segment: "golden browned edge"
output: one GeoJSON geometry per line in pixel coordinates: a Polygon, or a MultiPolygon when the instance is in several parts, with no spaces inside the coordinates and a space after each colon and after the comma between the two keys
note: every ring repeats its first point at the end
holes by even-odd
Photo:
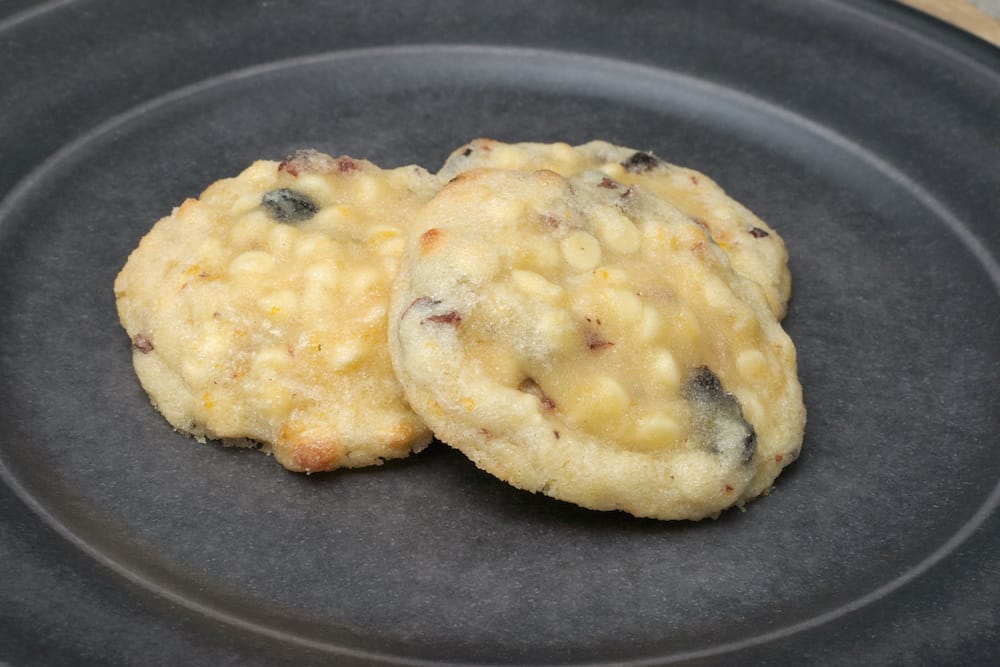
{"type": "Polygon", "coordinates": [[[928,14],[968,32],[1000,48],[1000,19],[992,16],[967,0],[896,0],[901,3],[928,14]]]}

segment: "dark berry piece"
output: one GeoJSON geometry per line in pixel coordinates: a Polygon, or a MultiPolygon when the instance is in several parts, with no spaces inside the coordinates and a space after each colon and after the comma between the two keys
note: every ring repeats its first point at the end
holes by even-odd
{"type": "Polygon", "coordinates": [[[641,173],[649,171],[655,168],[659,165],[659,160],[649,153],[641,152],[637,152],[621,163],[625,170],[634,173],[641,173]]]}
{"type": "Polygon", "coordinates": [[[753,237],[758,238],[768,237],[770,235],[767,231],[757,227],[753,227],[749,232],[753,237]]]}
{"type": "Polygon", "coordinates": [[[287,188],[280,188],[264,194],[261,202],[270,217],[280,223],[291,223],[300,222],[312,218],[318,211],[317,207],[307,195],[287,188]]]}
{"type": "Polygon", "coordinates": [[[687,380],[684,387],[684,396],[689,400],[700,402],[710,402],[719,400],[726,395],[720,380],[709,368],[703,366],[694,370],[687,380]]]}
{"type": "Polygon", "coordinates": [[[754,428],[744,418],[737,398],[726,391],[717,375],[705,366],[696,369],[688,376],[682,389],[682,395],[692,404],[694,419],[694,426],[705,444],[713,453],[747,464],[752,460],[756,448],[757,438],[754,428]]]}

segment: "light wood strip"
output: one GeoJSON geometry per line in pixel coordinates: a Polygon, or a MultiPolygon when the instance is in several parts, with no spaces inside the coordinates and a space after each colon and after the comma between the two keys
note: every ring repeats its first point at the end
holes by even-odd
{"type": "Polygon", "coordinates": [[[1000,47],[1000,19],[992,16],[967,0],[898,0],[902,3],[940,19],[977,36],[995,45],[1000,47]]]}

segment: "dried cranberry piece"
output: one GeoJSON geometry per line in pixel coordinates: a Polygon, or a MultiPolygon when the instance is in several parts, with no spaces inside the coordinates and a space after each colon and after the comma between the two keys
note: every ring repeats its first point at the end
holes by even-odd
{"type": "Polygon", "coordinates": [[[154,350],[153,342],[150,336],[144,333],[137,333],[132,339],[132,349],[144,354],[148,354],[154,350]]]}
{"type": "Polygon", "coordinates": [[[449,312],[439,314],[431,315],[423,319],[421,323],[431,322],[438,324],[448,324],[457,326],[461,323],[461,315],[455,311],[447,311],[449,312]]]}
{"type": "Polygon", "coordinates": [[[333,158],[329,155],[313,149],[299,149],[284,158],[278,166],[278,170],[297,177],[301,173],[331,173],[335,167],[333,158]]]}
{"type": "MultiPolygon", "coordinates": [[[[519,391],[530,394],[536,397],[544,409],[549,411],[554,410],[557,406],[554,400],[545,393],[535,380],[529,377],[524,379],[518,386],[519,391]]],[[[556,435],[557,439],[560,436],[556,435]]]]}

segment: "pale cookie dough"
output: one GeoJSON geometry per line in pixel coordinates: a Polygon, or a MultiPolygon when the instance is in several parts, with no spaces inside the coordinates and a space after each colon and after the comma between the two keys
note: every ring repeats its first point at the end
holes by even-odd
{"type": "Polygon", "coordinates": [[[135,371],[152,401],[173,427],[196,437],[218,439],[228,444],[259,445],[289,470],[311,472],[379,464],[385,459],[402,457],[429,444],[431,433],[408,407],[393,373],[385,342],[389,291],[404,244],[405,228],[415,211],[436,193],[439,181],[418,166],[382,170],[370,162],[305,150],[280,162],[258,161],[235,178],[217,181],[197,199],[189,199],[145,235],[117,278],[114,287],[121,322],[131,338],[135,371]]]}
{"type": "Polygon", "coordinates": [[[805,419],[794,348],[754,284],[737,274],[701,226],[640,186],[625,186],[597,170],[568,179],[549,171],[476,170],[459,175],[424,208],[412,230],[391,298],[388,342],[394,365],[411,404],[441,440],[461,450],[481,468],[518,487],[593,508],[662,519],[701,519],[767,492],[780,471],[799,454],[805,419]]]}
{"type": "Polygon", "coordinates": [[[564,143],[522,143],[508,144],[485,138],[475,140],[454,151],[438,174],[446,181],[468,169],[493,168],[529,170],[548,169],[569,177],[596,168],[618,183],[639,184],[668,201],[709,230],[716,243],[727,252],[734,270],[760,285],[771,309],[779,319],[784,316],[791,291],[791,279],[787,264],[788,257],[784,243],[778,233],[746,208],[731,198],[712,180],[700,172],[668,163],[647,153],[597,140],[574,147],[564,143]]]}

